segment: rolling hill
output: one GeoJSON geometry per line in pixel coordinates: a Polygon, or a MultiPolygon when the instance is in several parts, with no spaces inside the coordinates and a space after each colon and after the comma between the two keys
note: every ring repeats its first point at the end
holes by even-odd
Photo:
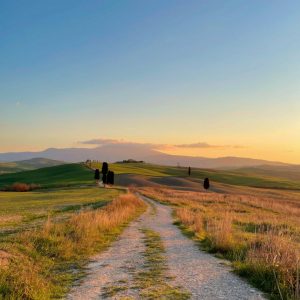
{"type": "MultiPolygon", "coordinates": [[[[230,171],[228,170],[219,170],[192,168],[192,173],[190,178],[187,173],[187,168],[181,167],[174,167],[150,164],[142,163],[118,163],[109,165],[110,169],[115,172],[116,176],[115,180],[117,184],[128,186],[132,185],[143,186],[152,186],[163,185],[182,188],[202,189],[202,181],[205,177],[209,177],[212,183],[218,183],[236,186],[255,187],[262,188],[281,189],[300,190],[300,178],[286,178],[281,174],[272,173],[271,171],[258,171],[254,168],[230,171]]],[[[35,170],[0,175],[0,188],[16,182],[32,183],[39,184],[43,187],[53,187],[94,184],[94,176],[93,171],[81,164],[65,164],[57,166],[42,168],[35,170]]],[[[93,168],[101,168],[101,163],[94,163],[93,168]]]]}
{"type": "Polygon", "coordinates": [[[78,164],[66,164],[52,167],[47,167],[34,170],[8,174],[0,175],[0,189],[7,185],[10,185],[16,182],[28,183],[28,184],[32,183],[39,184],[43,187],[50,188],[54,187],[69,186],[91,183],[93,182],[93,172],[89,169],[82,165],[78,164]]]}
{"type": "Polygon", "coordinates": [[[280,166],[260,165],[262,166],[240,168],[232,171],[238,172],[237,173],[242,175],[247,174],[251,174],[263,176],[270,176],[283,178],[289,180],[300,180],[300,165],[292,165],[280,166]]]}
{"type": "Polygon", "coordinates": [[[33,158],[28,160],[9,162],[0,162],[0,174],[12,173],[17,172],[36,169],[41,168],[55,166],[60,165],[65,163],[61,161],[44,158],[33,158]]]}

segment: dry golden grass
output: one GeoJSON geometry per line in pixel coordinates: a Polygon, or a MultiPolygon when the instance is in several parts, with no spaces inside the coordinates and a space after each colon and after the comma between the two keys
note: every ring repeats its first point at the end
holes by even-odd
{"type": "Polygon", "coordinates": [[[60,223],[53,223],[49,218],[41,229],[33,230],[28,231],[15,237],[11,244],[7,244],[3,252],[7,257],[5,265],[0,266],[0,297],[11,299],[48,299],[52,297],[60,297],[66,292],[66,288],[76,276],[74,272],[89,256],[109,245],[110,242],[121,232],[123,227],[145,209],[145,204],[132,194],[126,194],[118,197],[105,207],[101,209],[93,210],[86,210],[75,214],[69,219],[60,223]]]}
{"type": "Polygon", "coordinates": [[[233,261],[236,269],[240,274],[245,276],[256,285],[268,292],[274,297],[282,297],[286,299],[299,299],[300,223],[300,199],[294,198],[273,198],[268,195],[263,197],[259,196],[181,191],[168,189],[143,188],[142,193],[161,202],[174,206],[175,216],[188,232],[194,232],[194,237],[200,239],[204,248],[209,251],[220,253],[227,258],[233,261]]]}

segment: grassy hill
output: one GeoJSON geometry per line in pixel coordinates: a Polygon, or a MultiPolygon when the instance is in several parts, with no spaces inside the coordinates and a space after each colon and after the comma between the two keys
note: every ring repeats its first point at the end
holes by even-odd
{"type": "Polygon", "coordinates": [[[16,182],[31,183],[39,184],[43,187],[51,187],[72,186],[76,185],[92,183],[93,181],[93,172],[89,169],[82,165],[78,164],[65,164],[63,165],[43,168],[35,170],[21,172],[8,174],[0,175],[0,188],[5,186],[10,185],[16,182]]]}
{"type": "MultiPolygon", "coordinates": [[[[232,171],[192,168],[191,179],[203,179],[208,176],[213,181],[233,185],[267,188],[288,189],[300,189],[300,169],[297,176],[294,173],[294,177],[289,178],[280,171],[282,167],[278,166],[278,172],[274,166],[274,172],[271,168],[269,172],[259,172],[258,169],[252,168],[248,172],[246,169],[242,170],[236,170],[232,171]]],[[[160,177],[179,177],[189,179],[187,172],[187,168],[181,167],[164,166],[142,163],[116,163],[114,164],[110,164],[110,169],[114,171],[117,174],[129,174],[140,175],[146,177],[150,180],[160,177]]],[[[101,164],[94,163],[93,167],[101,168],[101,164]]]]}
{"type": "MultiPolygon", "coordinates": [[[[288,189],[300,190],[300,175],[295,173],[293,177],[288,178],[287,175],[280,171],[280,166],[278,170],[264,170],[256,168],[252,168],[232,171],[203,169],[192,168],[192,172],[191,177],[188,177],[187,168],[179,167],[162,166],[142,163],[118,163],[109,165],[110,169],[114,171],[116,175],[116,179],[118,179],[118,175],[123,176],[127,174],[131,174],[137,177],[145,179],[145,182],[158,182],[162,184],[173,181],[170,179],[184,179],[185,182],[195,181],[201,184],[201,180],[208,176],[212,182],[222,183],[239,186],[245,186],[265,188],[288,189]]],[[[93,171],[80,164],[65,164],[58,166],[50,167],[16,173],[0,175],[0,188],[4,186],[19,182],[40,184],[43,187],[55,187],[81,185],[89,184],[93,182],[93,171]]],[[[93,168],[101,168],[101,164],[93,164],[93,168]]]]}
{"type": "Polygon", "coordinates": [[[273,166],[264,165],[255,167],[240,168],[236,170],[239,174],[243,175],[244,174],[250,174],[264,176],[270,176],[282,178],[289,180],[300,181],[300,165],[277,166],[273,166]]]}
{"type": "Polygon", "coordinates": [[[50,159],[42,158],[33,158],[33,159],[11,162],[0,162],[0,174],[12,173],[17,172],[29,170],[32,170],[45,167],[55,166],[60,165],[65,163],[60,161],[50,159]]]}

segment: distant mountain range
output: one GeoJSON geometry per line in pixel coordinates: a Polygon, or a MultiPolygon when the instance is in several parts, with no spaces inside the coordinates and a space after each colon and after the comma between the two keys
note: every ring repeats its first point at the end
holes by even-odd
{"type": "Polygon", "coordinates": [[[263,165],[268,166],[288,166],[288,164],[278,162],[255,159],[236,157],[223,157],[217,158],[195,157],[175,155],[165,154],[153,149],[148,144],[127,143],[122,144],[110,144],[90,149],[91,148],[65,148],[59,149],[55,148],[51,148],[38,152],[20,152],[0,153],[0,162],[7,162],[25,160],[41,157],[58,161],[75,162],[86,161],[87,159],[112,162],[121,161],[125,159],[130,159],[141,160],[150,163],[165,165],[172,165],[189,166],[202,168],[223,169],[232,169],[246,167],[253,167],[263,165]]]}

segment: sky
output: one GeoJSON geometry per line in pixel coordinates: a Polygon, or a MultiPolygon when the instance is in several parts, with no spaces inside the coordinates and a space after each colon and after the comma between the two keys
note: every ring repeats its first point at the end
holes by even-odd
{"type": "Polygon", "coordinates": [[[182,1],[172,0],[88,0],[30,0],[24,1],[0,0],[0,152],[21,151],[36,151],[51,147],[91,147],[96,145],[79,142],[97,139],[107,139],[172,146],[163,150],[168,153],[210,157],[237,156],[266,159],[300,164],[300,1],[234,0],[219,1],[195,0],[182,1]]]}

